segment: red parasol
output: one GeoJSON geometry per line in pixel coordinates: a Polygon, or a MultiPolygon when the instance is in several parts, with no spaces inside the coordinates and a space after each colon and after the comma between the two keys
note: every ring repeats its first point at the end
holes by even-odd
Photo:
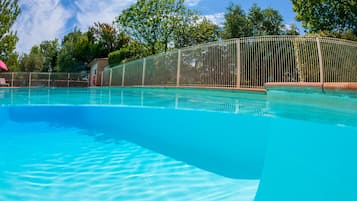
{"type": "Polygon", "coordinates": [[[0,69],[2,69],[6,71],[8,71],[8,69],[5,63],[1,60],[0,61],[0,69]]]}

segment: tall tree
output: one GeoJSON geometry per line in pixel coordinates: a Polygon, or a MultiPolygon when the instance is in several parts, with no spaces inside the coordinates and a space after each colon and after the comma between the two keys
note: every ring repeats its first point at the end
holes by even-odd
{"type": "Polygon", "coordinates": [[[74,31],[67,34],[64,38],[62,42],[61,48],[58,54],[57,67],[56,71],[65,72],[79,72],[87,69],[87,64],[94,58],[94,54],[91,48],[92,41],[88,38],[88,34],[75,29],[74,31]]]}
{"type": "Polygon", "coordinates": [[[19,67],[21,71],[28,72],[38,72],[43,71],[43,64],[44,58],[41,52],[41,50],[39,46],[33,46],[29,54],[25,54],[20,58],[19,67]]]}
{"type": "Polygon", "coordinates": [[[282,15],[276,10],[272,8],[262,9],[257,4],[253,4],[253,5],[249,10],[248,14],[245,14],[244,10],[238,5],[231,4],[227,9],[228,12],[225,15],[225,22],[222,36],[224,39],[244,37],[252,36],[271,35],[279,35],[284,33],[283,30],[284,28],[282,15]]]}
{"type": "Polygon", "coordinates": [[[15,53],[10,54],[8,58],[5,62],[9,69],[9,71],[13,71],[15,72],[20,71],[19,66],[19,57],[18,53],[14,52],[15,53]]]}
{"type": "Polygon", "coordinates": [[[180,48],[190,46],[196,45],[201,43],[217,41],[218,40],[220,31],[219,26],[213,23],[209,20],[206,18],[201,18],[197,16],[195,16],[193,21],[190,23],[183,23],[180,29],[177,29],[174,34],[174,44],[176,48],[180,48]]]}
{"type": "Polygon", "coordinates": [[[246,15],[243,9],[238,5],[231,4],[227,9],[228,12],[225,15],[225,21],[222,36],[224,39],[237,38],[244,37],[249,35],[248,30],[248,24],[247,20],[246,15]]]}
{"type": "Polygon", "coordinates": [[[107,57],[109,53],[119,49],[125,46],[127,46],[130,41],[130,39],[127,35],[122,32],[119,32],[116,28],[111,25],[107,23],[102,23],[98,22],[93,25],[93,26],[89,28],[88,32],[93,38],[94,43],[97,49],[96,55],[94,56],[99,57],[107,57]]]}
{"type": "Polygon", "coordinates": [[[263,21],[262,28],[264,32],[264,35],[278,35],[282,34],[282,31],[284,27],[283,22],[283,18],[281,14],[276,10],[272,8],[267,8],[262,11],[263,17],[264,17],[263,21]]]}
{"type": "Polygon", "coordinates": [[[41,54],[43,55],[43,67],[42,71],[49,72],[53,71],[55,68],[57,64],[57,58],[59,50],[59,46],[58,39],[56,39],[49,41],[45,41],[41,42],[40,47],[41,54]]]}
{"type": "Polygon", "coordinates": [[[253,4],[253,5],[249,10],[249,12],[247,16],[249,31],[249,36],[258,36],[265,35],[264,32],[263,27],[264,19],[264,15],[262,10],[257,4],[253,4]]]}
{"type": "Polygon", "coordinates": [[[149,1],[145,0],[138,0],[136,4],[133,5],[129,8],[123,11],[121,15],[116,18],[116,21],[121,28],[134,40],[147,46],[151,55],[161,51],[165,51],[169,48],[169,43],[172,39],[174,31],[177,27],[177,24],[185,18],[188,11],[184,4],[184,0],[153,0],[149,1]]]}
{"type": "Polygon", "coordinates": [[[293,5],[293,9],[297,14],[296,19],[302,22],[302,26],[310,33],[316,33],[320,31],[327,31],[340,33],[347,32],[351,32],[357,37],[357,1],[355,0],[296,0],[292,0],[293,5]]]}
{"type": "Polygon", "coordinates": [[[20,12],[20,8],[18,4],[18,0],[0,0],[0,59],[1,59],[8,63],[10,69],[17,66],[12,66],[17,64],[15,63],[17,62],[12,62],[17,55],[15,52],[16,44],[18,40],[18,39],[15,32],[10,30],[12,29],[11,28],[14,23],[20,12]]]}
{"type": "Polygon", "coordinates": [[[247,17],[248,19],[248,24],[250,31],[250,36],[274,35],[279,35],[283,33],[283,28],[284,28],[282,15],[276,10],[272,8],[261,9],[257,4],[253,4],[253,5],[250,9],[247,17]]]}

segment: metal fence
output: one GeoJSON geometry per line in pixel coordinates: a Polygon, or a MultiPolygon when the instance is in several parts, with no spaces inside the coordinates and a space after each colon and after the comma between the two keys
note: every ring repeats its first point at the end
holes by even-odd
{"type": "Polygon", "coordinates": [[[266,36],[262,37],[250,37],[216,42],[185,48],[147,57],[103,70],[102,86],[150,86],[205,87],[244,88],[263,88],[265,82],[357,82],[357,42],[331,38],[292,36],[266,36]]]}
{"type": "Polygon", "coordinates": [[[11,87],[89,87],[89,75],[85,73],[86,74],[80,73],[57,73],[35,72],[4,72],[0,74],[0,78],[4,78],[7,84],[11,87]]]}

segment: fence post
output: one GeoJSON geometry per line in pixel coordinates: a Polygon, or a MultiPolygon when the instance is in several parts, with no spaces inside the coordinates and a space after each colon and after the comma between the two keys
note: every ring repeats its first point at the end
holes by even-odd
{"type": "Polygon", "coordinates": [[[316,37],[318,52],[319,59],[320,75],[320,83],[323,84],[324,82],[324,70],[323,61],[322,52],[321,48],[320,41],[319,37],[316,37]]]}
{"type": "Polygon", "coordinates": [[[240,39],[238,39],[236,40],[237,54],[237,67],[236,65],[237,70],[236,85],[237,88],[240,88],[241,87],[240,83],[241,81],[240,79],[241,75],[240,77],[241,71],[241,65],[240,50],[240,39]]]}
{"type": "Polygon", "coordinates": [[[103,81],[104,77],[103,79],[104,75],[104,71],[103,71],[100,73],[101,77],[101,87],[103,87],[103,85],[104,79],[103,81]]]}
{"type": "Polygon", "coordinates": [[[31,71],[29,74],[29,83],[28,84],[30,89],[31,85],[32,73],[31,71]]]}
{"type": "Polygon", "coordinates": [[[52,72],[49,72],[48,77],[48,87],[50,87],[51,73],[52,72]]]}
{"type": "Polygon", "coordinates": [[[109,74],[109,87],[113,86],[112,85],[112,69],[111,67],[109,74]]]}
{"type": "Polygon", "coordinates": [[[180,77],[181,63],[181,51],[179,48],[178,52],[178,56],[177,71],[176,86],[177,87],[181,86],[180,85],[180,77]]]}
{"type": "Polygon", "coordinates": [[[11,87],[14,87],[14,72],[12,72],[11,75],[11,87]]]}
{"type": "Polygon", "coordinates": [[[69,89],[70,83],[70,73],[68,73],[67,78],[67,86],[69,89]]]}
{"type": "Polygon", "coordinates": [[[145,78],[146,64],[146,58],[143,59],[143,64],[142,79],[142,88],[145,84],[145,78]]]}
{"type": "Polygon", "coordinates": [[[124,86],[125,82],[125,64],[123,64],[123,68],[122,77],[122,88],[124,86]]]}

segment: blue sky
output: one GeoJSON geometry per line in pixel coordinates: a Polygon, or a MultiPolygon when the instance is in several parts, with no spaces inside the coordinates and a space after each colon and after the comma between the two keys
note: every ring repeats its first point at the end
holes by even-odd
{"type": "MultiPolygon", "coordinates": [[[[20,53],[27,53],[33,45],[38,44],[42,41],[57,38],[62,39],[63,36],[77,27],[84,31],[95,22],[106,22],[110,23],[120,14],[122,10],[127,8],[137,1],[135,0],[47,0],[18,0],[22,8],[22,12],[14,25],[13,29],[17,31],[19,39],[16,50],[20,53]]],[[[290,0],[256,0],[252,1],[236,0],[186,0],[186,4],[191,8],[200,11],[200,13],[216,23],[223,23],[226,10],[230,3],[239,4],[247,11],[254,2],[263,8],[271,7],[280,11],[284,18],[284,24],[296,23],[294,19],[295,14],[292,10],[292,4],[290,0]]]]}

